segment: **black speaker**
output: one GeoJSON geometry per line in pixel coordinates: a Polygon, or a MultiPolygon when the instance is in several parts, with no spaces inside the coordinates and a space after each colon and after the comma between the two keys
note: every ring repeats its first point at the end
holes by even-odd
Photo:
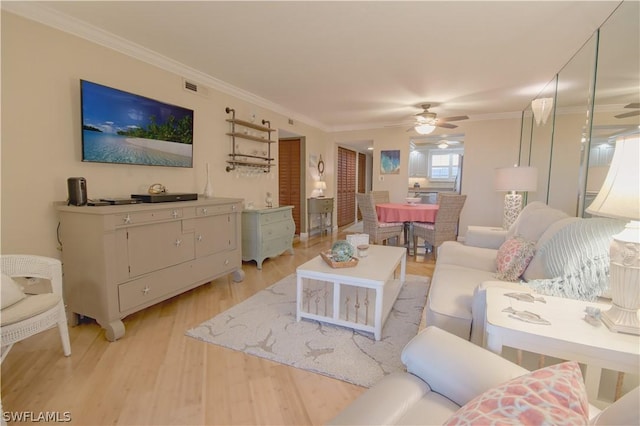
{"type": "Polygon", "coordinates": [[[67,179],[68,193],[68,205],[72,205],[81,206],[87,205],[87,192],[86,179],[82,177],[72,177],[67,179]]]}

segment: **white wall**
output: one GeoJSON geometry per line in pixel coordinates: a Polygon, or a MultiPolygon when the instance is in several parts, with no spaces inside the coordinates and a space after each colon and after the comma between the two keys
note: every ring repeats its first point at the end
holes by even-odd
{"type": "MultiPolygon", "coordinates": [[[[211,178],[216,196],[241,197],[261,207],[267,191],[277,195],[277,167],[268,177],[256,178],[239,177],[224,170],[231,147],[224,107],[236,108],[238,118],[247,118],[255,112],[257,119],[270,119],[272,127],[306,137],[306,154],[321,154],[325,162],[326,196],[335,196],[335,167],[337,143],[368,139],[374,141],[372,188],[390,190],[393,201],[401,202],[406,195],[408,182],[408,135],[403,128],[396,128],[329,134],[300,122],[290,125],[286,117],[211,88],[207,98],[183,90],[181,76],[77,37],[2,11],[2,53],[1,249],[3,253],[30,253],[58,257],[56,233],[57,217],[53,203],[67,199],[66,179],[72,176],[86,177],[89,198],[122,197],[146,191],[150,184],[160,182],[173,192],[202,192],[205,185],[205,164],[210,162],[211,178]],[[82,163],[81,157],[80,78],[195,110],[193,169],[82,163]],[[384,149],[401,149],[401,174],[380,176],[380,151],[384,149]]],[[[495,193],[492,188],[493,168],[516,162],[519,137],[519,119],[465,122],[460,128],[466,133],[463,190],[469,197],[461,219],[461,234],[468,224],[500,225],[502,212],[502,194],[495,193]]],[[[313,174],[306,172],[306,199],[313,191],[313,174]]]]}
{"type": "MultiPolygon", "coordinates": [[[[465,149],[462,188],[462,193],[468,196],[460,218],[460,235],[464,235],[468,225],[501,226],[504,200],[504,194],[496,192],[493,187],[494,168],[515,164],[518,159],[520,132],[520,118],[463,122],[456,131],[464,134],[465,149]]],[[[408,189],[409,134],[402,128],[386,128],[375,130],[366,130],[334,133],[330,136],[336,144],[347,144],[351,141],[364,140],[372,140],[374,148],[373,155],[373,190],[389,190],[391,202],[404,202],[408,189]],[[401,160],[400,173],[396,175],[380,175],[380,150],[401,149],[401,160]]]]}
{"type": "MultiPolygon", "coordinates": [[[[248,119],[253,112],[257,119],[270,119],[272,128],[283,129],[306,137],[306,150],[330,158],[331,152],[326,133],[301,123],[289,125],[286,117],[210,88],[208,98],[182,90],[182,77],[77,37],[2,11],[2,79],[1,236],[3,253],[29,253],[58,257],[56,236],[57,216],[52,203],[67,199],[66,179],[72,176],[86,177],[89,198],[114,197],[127,197],[134,193],[146,192],[149,185],[160,181],[171,192],[203,192],[206,180],[205,163],[210,162],[211,178],[216,196],[251,199],[257,207],[263,206],[267,191],[278,194],[277,170],[260,178],[239,177],[224,170],[232,142],[225,134],[229,129],[224,108],[228,106],[236,109],[237,118],[248,119]],[[194,110],[194,168],[185,168],[115,165],[81,162],[80,78],[194,110]]],[[[326,173],[328,181],[332,182],[333,162],[328,160],[326,173]]],[[[307,197],[314,187],[307,176],[307,197]]],[[[330,183],[326,194],[332,194],[333,188],[330,183]]]]}

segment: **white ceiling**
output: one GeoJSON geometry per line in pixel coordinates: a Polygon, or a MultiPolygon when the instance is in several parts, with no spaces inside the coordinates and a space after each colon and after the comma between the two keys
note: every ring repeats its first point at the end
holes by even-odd
{"type": "Polygon", "coordinates": [[[232,86],[262,102],[277,106],[278,111],[329,131],[404,125],[420,110],[417,105],[428,102],[440,104],[431,110],[441,116],[468,115],[473,119],[521,111],[571,58],[618,5],[619,1],[492,1],[355,1],[299,2],[139,1],[3,2],[2,8],[83,36],[100,34],[101,43],[119,47],[124,51],[142,52],[144,48],[185,65],[202,76],[206,82],[232,86]]]}

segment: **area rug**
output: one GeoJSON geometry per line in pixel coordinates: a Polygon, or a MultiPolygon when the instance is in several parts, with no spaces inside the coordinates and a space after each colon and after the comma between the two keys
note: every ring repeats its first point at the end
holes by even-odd
{"type": "Polygon", "coordinates": [[[297,323],[295,306],[296,292],[296,275],[292,274],[235,306],[186,332],[188,336],[207,342],[236,350],[298,368],[314,372],[362,386],[369,387],[386,375],[404,369],[400,359],[401,352],[406,343],[417,334],[429,286],[429,278],[407,274],[407,280],[396,301],[382,331],[382,340],[375,341],[372,333],[356,331],[347,328],[305,319],[297,323]]]}

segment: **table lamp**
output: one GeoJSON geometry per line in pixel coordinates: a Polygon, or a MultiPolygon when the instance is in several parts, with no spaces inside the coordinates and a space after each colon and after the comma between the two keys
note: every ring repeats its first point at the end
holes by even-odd
{"type": "Polygon", "coordinates": [[[515,166],[511,167],[496,168],[495,173],[495,187],[496,191],[506,191],[503,218],[503,228],[508,229],[518,216],[522,209],[522,195],[516,192],[536,191],[537,187],[537,169],[533,167],[519,167],[515,166]]]}
{"type": "Polygon", "coordinates": [[[607,311],[602,313],[601,318],[611,331],[640,335],[640,188],[640,135],[635,135],[617,138],[614,153],[610,168],[600,191],[586,212],[596,215],[626,220],[630,220],[623,231],[613,237],[610,249],[610,288],[612,299],[612,307],[607,311]]]}
{"type": "Polygon", "coordinates": [[[326,187],[326,182],[325,182],[321,180],[315,182],[315,187],[318,191],[318,197],[324,197],[324,190],[326,190],[327,186],[326,187]]]}

